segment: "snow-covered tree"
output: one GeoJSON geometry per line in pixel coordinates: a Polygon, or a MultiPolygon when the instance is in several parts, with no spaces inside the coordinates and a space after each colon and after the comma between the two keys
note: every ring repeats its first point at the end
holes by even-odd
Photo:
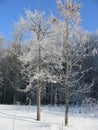
{"type": "Polygon", "coordinates": [[[19,24],[16,24],[25,30],[24,37],[24,42],[29,44],[27,45],[28,50],[24,51],[22,56],[20,58],[24,63],[29,65],[28,69],[29,73],[29,84],[26,89],[26,91],[29,91],[37,87],[37,107],[38,105],[37,112],[37,120],[40,120],[40,104],[41,96],[42,82],[49,82],[56,83],[58,80],[58,76],[57,71],[60,67],[61,69],[61,61],[60,63],[61,57],[61,46],[56,42],[57,35],[55,34],[56,30],[53,29],[56,28],[52,26],[52,19],[51,17],[47,19],[45,18],[44,13],[37,11],[32,12],[28,10],[26,10],[26,17],[20,19],[19,24]]]}
{"type": "Polygon", "coordinates": [[[65,124],[67,127],[68,123],[68,115],[69,109],[70,95],[70,91],[71,87],[75,88],[78,84],[78,89],[79,91],[80,89],[80,85],[79,87],[78,82],[79,84],[80,78],[81,80],[84,75],[85,71],[88,71],[89,69],[83,71],[82,68],[82,60],[85,55],[86,51],[85,45],[86,41],[87,43],[88,37],[87,33],[82,34],[80,30],[79,24],[81,20],[79,10],[80,12],[80,4],[76,3],[71,0],[61,1],[62,0],[57,0],[58,9],[61,17],[61,19],[63,22],[63,28],[62,32],[63,42],[63,57],[64,61],[63,66],[64,67],[63,72],[63,78],[65,82],[65,89],[66,103],[65,120],[65,124]]]}

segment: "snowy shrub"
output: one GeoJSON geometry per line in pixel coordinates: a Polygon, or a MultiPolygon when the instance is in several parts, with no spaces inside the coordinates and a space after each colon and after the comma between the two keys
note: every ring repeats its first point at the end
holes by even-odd
{"type": "MultiPolygon", "coordinates": [[[[90,113],[93,114],[97,111],[98,105],[97,100],[93,98],[86,98],[86,99],[82,101],[82,106],[81,104],[82,109],[80,110],[78,110],[86,114],[90,113]]],[[[80,112],[79,111],[79,113],[80,113],[80,112]]]]}

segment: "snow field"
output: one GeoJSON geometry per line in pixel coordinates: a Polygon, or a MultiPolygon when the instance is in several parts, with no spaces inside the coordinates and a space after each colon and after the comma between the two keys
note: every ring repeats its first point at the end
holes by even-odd
{"type": "Polygon", "coordinates": [[[23,106],[5,105],[0,105],[0,130],[98,130],[98,113],[97,109],[93,112],[95,113],[90,113],[88,110],[88,113],[80,112],[82,113],[78,112],[83,109],[82,108],[76,107],[72,107],[70,108],[69,117],[69,127],[64,127],[64,114],[65,110],[64,106],[58,106],[60,107],[54,106],[42,106],[41,109],[41,121],[36,121],[36,111],[37,107],[35,106],[23,106]]]}

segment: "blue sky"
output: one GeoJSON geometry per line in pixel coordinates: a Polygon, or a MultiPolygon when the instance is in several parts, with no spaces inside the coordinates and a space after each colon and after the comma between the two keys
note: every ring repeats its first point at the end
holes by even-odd
{"type": "MultiPolygon", "coordinates": [[[[13,25],[15,21],[18,21],[19,17],[24,15],[24,11],[25,7],[26,9],[28,8],[32,10],[36,9],[37,7],[38,9],[38,0],[0,0],[0,31],[4,37],[8,40],[11,40],[12,36],[10,35],[12,35],[12,31],[13,25]]],[[[82,4],[81,14],[82,20],[81,25],[84,29],[89,31],[92,32],[96,32],[94,31],[98,30],[98,0],[76,0],[79,1],[77,2],[82,4]]],[[[40,0],[40,10],[43,10],[47,13],[45,14],[49,14],[49,10],[51,10],[55,13],[57,13],[56,8],[56,4],[55,0],[40,0]]]]}

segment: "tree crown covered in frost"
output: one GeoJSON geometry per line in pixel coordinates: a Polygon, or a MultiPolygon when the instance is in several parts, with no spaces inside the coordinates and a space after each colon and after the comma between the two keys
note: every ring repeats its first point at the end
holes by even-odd
{"type": "Polygon", "coordinates": [[[76,3],[73,3],[72,0],[66,0],[66,2],[62,2],[61,0],[57,0],[57,3],[60,14],[63,18],[59,19],[52,15],[48,18],[45,17],[45,13],[35,10],[36,11],[32,12],[29,10],[25,10],[25,17],[21,17],[19,22],[16,25],[16,30],[14,33],[16,37],[18,40],[17,36],[19,36],[24,37],[25,41],[26,48],[23,51],[22,55],[20,56],[20,60],[23,61],[24,65],[28,64],[28,68],[30,83],[28,87],[32,87],[33,82],[36,80],[38,81],[39,77],[41,77],[43,81],[46,81],[54,83],[61,82],[65,76],[65,72],[63,72],[64,68],[66,68],[66,49],[65,43],[66,39],[66,33],[68,30],[68,43],[69,55],[68,53],[70,68],[69,72],[70,78],[71,80],[70,85],[72,85],[77,82],[83,77],[83,73],[80,62],[84,55],[87,48],[85,48],[85,44],[88,40],[88,36],[86,32],[81,33],[81,28],[77,25],[79,24],[81,20],[79,10],[80,12],[80,5],[76,3]],[[39,63],[41,67],[40,73],[39,70],[39,63]],[[25,38],[26,34],[29,37],[25,38]],[[76,76],[77,77],[79,78],[77,80],[76,76]],[[67,27],[68,25],[68,29],[67,31],[67,27]]]}

